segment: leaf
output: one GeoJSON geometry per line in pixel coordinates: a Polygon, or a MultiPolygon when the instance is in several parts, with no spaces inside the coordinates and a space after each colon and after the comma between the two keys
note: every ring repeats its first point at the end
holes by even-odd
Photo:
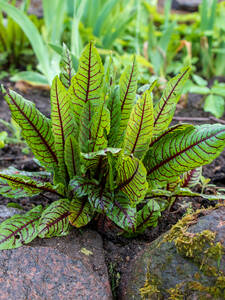
{"type": "Polygon", "coordinates": [[[63,50],[62,57],[60,63],[60,67],[61,71],[60,75],[60,79],[62,83],[66,89],[70,89],[69,88],[71,84],[72,77],[74,76],[74,72],[72,64],[72,59],[71,54],[69,50],[65,44],[63,44],[63,50]]]}
{"type": "Polygon", "coordinates": [[[112,194],[103,190],[102,187],[98,187],[96,188],[92,188],[89,195],[88,199],[94,210],[100,213],[105,213],[109,208],[109,206],[113,200],[112,199],[112,194]]]}
{"type": "Polygon", "coordinates": [[[110,147],[116,147],[119,141],[119,130],[121,118],[121,104],[120,99],[119,90],[120,89],[116,88],[112,91],[112,93],[109,97],[109,99],[107,105],[108,109],[110,113],[110,122],[111,126],[110,131],[108,138],[108,142],[110,147]]]}
{"type": "Polygon", "coordinates": [[[105,135],[109,134],[110,128],[110,114],[108,110],[105,106],[103,102],[101,105],[99,105],[93,117],[93,122],[91,128],[91,140],[92,138],[91,151],[89,152],[95,152],[99,150],[103,149],[107,147],[107,136],[105,135]]]}
{"type": "Polygon", "coordinates": [[[171,127],[166,129],[159,133],[161,134],[157,135],[156,135],[152,137],[151,142],[149,146],[150,147],[151,147],[162,138],[166,135],[171,133],[173,132],[182,131],[187,128],[191,127],[194,125],[186,124],[180,123],[182,124],[177,124],[171,127]]]}
{"type": "Polygon", "coordinates": [[[218,156],[225,146],[224,139],[225,141],[225,126],[216,124],[214,125],[191,126],[181,131],[173,132],[163,137],[151,147],[146,156],[144,162],[148,172],[148,179],[151,185],[155,186],[156,185],[163,186],[167,183],[172,182],[181,174],[190,170],[209,163],[218,156]]]}
{"type": "Polygon", "coordinates": [[[80,145],[82,152],[86,153],[91,152],[95,152],[99,150],[103,149],[107,147],[107,135],[110,129],[110,117],[108,109],[105,106],[103,102],[97,107],[90,103],[85,104],[80,120],[80,135],[79,137],[80,141],[80,145]],[[88,119],[91,114],[91,120],[88,119]]]}
{"type": "Polygon", "coordinates": [[[42,86],[47,88],[49,86],[49,82],[48,82],[47,78],[38,72],[30,71],[23,71],[17,73],[11,77],[10,78],[11,81],[15,81],[15,82],[19,81],[23,81],[27,82],[33,86],[42,86]]]}
{"type": "Polygon", "coordinates": [[[98,183],[97,181],[93,179],[89,179],[84,177],[79,176],[75,176],[69,183],[69,190],[72,191],[73,195],[77,197],[81,197],[86,196],[90,193],[92,189],[98,187],[98,183]]]}
{"type": "Polygon", "coordinates": [[[188,188],[177,188],[173,193],[174,196],[179,197],[201,197],[205,199],[207,199],[212,201],[225,200],[225,195],[218,193],[214,195],[203,194],[201,193],[193,192],[188,188]]]}
{"type": "MultiPolygon", "coordinates": [[[[101,59],[96,49],[93,45],[93,43],[89,43],[85,48],[81,54],[79,66],[77,74],[72,78],[72,83],[70,89],[69,87],[69,92],[74,109],[76,120],[79,120],[80,115],[84,106],[87,102],[96,103],[100,102],[101,89],[103,70],[101,59]]],[[[89,121],[91,120],[91,116],[89,116],[89,121]]]]}
{"type": "Polygon", "coordinates": [[[70,213],[69,211],[70,205],[70,201],[67,199],[62,199],[55,201],[48,206],[48,208],[43,211],[39,221],[38,234],[39,238],[47,238],[55,236],[64,236],[68,234],[69,232],[69,219],[68,217],[70,213]]]}
{"type": "Polygon", "coordinates": [[[50,182],[51,180],[51,173],[46,171],[39,171],[35,172],[23,171],[16,168],[12,166],[9,167],[5,169],[3,169],[0,171],[4,174],[11,175],[22,175],[30,177],[35,180],[43,182],[50,182]]]}
{"type": "Polygon", "coordinates": [[[208,83],[207,80],[206,80],[199,76],[195,74],[193,74],[192,77],[196,84],[200,86],[207,86],[208,83]]]}
{"type": "Polygon", "coordinates": [[[197,94],[206,95],[210,93],[210,89],[208,87],[195,85],[191,85],[188,91],[189,93],[193,93],[197,94]]]}
{"type": "Polygon", "coordinates": [[[133,105],[136,97],[137,83],[137,65],[135,57],[133,61],[132,66],[127,66],[125,70],[122,74],[120,78],[119,84],[120,90],[121,113],[120,132],[121,136],[122,135],[126,129],[127,125],[133,105]]]}
{"type": "Polygon", "coordinates": [[[65,162],[69,175],[70,179],[74,177],[76,175],[80,175],[81,171],[80,152],[79,144],[78,143],[76,139],[75,139],[73,135],[71,135],[66,138],[65,147],[65,151],[64,156],[65,162]]]}
{"type": "Polygon", "coordinates": [[[152,199],[151,199],[144,205],[142,209],[137,212],[137,220],[136,233],[143,233],[147,228],[151,226],[155,227],[158,223],[158,220],[161,215],[161,211],[162,209],[159,205],[156,200],[152,199]]]}
{"type": "Polygon", "coordinates": [[[5,93],[4,97],[8,104],[12,114],[12,118],[18,123],[22,130],[22,134],[32,151],[36,157],[41,163],[47,167],[55,167],[58,161],[56,155],[54,145],[54,140],[51,127],[51,121],[47,118],[40,112],[35,108],[35,104],[25,99],[21,96],[14,92],[9,90],[5,91],[3,87],[2,88],[3,92],[5,93]]]}
{"type": "Polygon", "coordinates": [[[84,106],[83,110],[80,117],[80,126],[79,143],[81,151],[85,153],[91,152],[92,135],[91,132],[92,122],[92,118],[95,112],[95,108],[97,107],[94,107],[93,103],[86,103],[84,106]]]}
{"type": "Polygon", "coordinates": [[[148,184],[146,178],[147,173],[145,168],[141,161],[134,157],[125,156],[121,156],[118,163],[117,169],[118,173],[117,182],[118,185],[117,190],[119,190],[126,194],[129,199],[130,199],[131,203],[136,204],[140,202],[144,199],[146,193],[148,188],[148,184]]]}
{"type": "Polygon", "coordinates": [[[75,198],[74,197],[71,203],[70,210],[69,220],[71,224],[72,225],[78,228],[79,228],[86,225],[90,222],[92,218],[94,213],[92,208],[90,204],[86,198],[81,199],[75,198]]]}
{"type": "Polygon", "coordinates": [[[84,163],[87,168],[95,169],[98,165],[99,164],[99,160],[102,159],[104,161],[107,157],[107,153],[111,153],[114,157],[119,156],[122,150],[121,148],[111,148],[109,147],[102,150],[100,150],[96,152],[85,153],[81,153],[82,158],[84,163]]]}
{"type": "Polygon", "coordinates": [[[59,195],[55,187],[49,182],[43,182],[35,180],[27,176],[21,175],[11,175],[0,173],[0,185],[0,193],[5,196],[10,197],[17,198],[17,193],[19,193],[20,197],[25,197],[37,195],[41,193],[48,192],[58,195],[59,195]]]}
{"type": "Polygon", "coordinates": [[[204,110],[205,112],[209,112],[217,118],[221,118],[223,116],[225,108],[224,98],[220,96],[217,95],[213,95],[211,94],[206,97],[204,105],[204,110]]]}
{"type": "Polygon", "coordinates": [[[39,205],[23,215],[16,215],[6,220],[0,224],[0,250],[17,248],[32,241],[38,234],[38,225],[39,219],[42,211],[42,207],[43,206],[39,205]]]}
{"type": "Polygon", "coordinates": [[[140,159],[144,156],[148,149],[151,138],[153,127],[153,105],[150,93],[146,91],[136,104],[133,109],[129,120],[125,136],[124,143],[124,150],[126,155],[132,154],[136,157],[140,159]]]}
{"type": "Polygon", "coordinates": [[[190,67],[186,67],[188,68],[183,69],[180,74],[170,80],[167,85],[160,100],[157,102],[154,108],[154,135],[157,135],[168,127],[173,117],[176,107],[177,102],[178,102],[182,92],[183,87],[185,82],[188,78],[190,71],[190,67]]]}
{"type": "Polygon", "coordinates": [[[115,195],[115,196],[114,200],[109,207],[108,211],[106,213],[107,216],[118,226],[124,230],[129,232],[133,232],[135,231],[136,223],[136,208],[132,207],[131,207],[129,198],[124,194],[120,192],[115,195]]]}
{"type": "Polygon", "coordinates": [[[202,172],[202,167],[199,167],[184,173],[182,176],[182,180],[181,185],[183,187],[193,187],[199,183],[201,178],[202,172]]]}
{"type": "Polygon", "coordinates": [[[67,176],[67,172],[64,160],[64,155],[66,138],[72,134],[74,130],[74,125],[71,113],[70,106],[70,101],[66,91],[64,87],[58,77],[57,75],[52,83],[51,92],[51,110],[52,128],[54,136],[56,152],[59,164],[60,171],[62,175],[64,180],[65,180],[67,176]]]}

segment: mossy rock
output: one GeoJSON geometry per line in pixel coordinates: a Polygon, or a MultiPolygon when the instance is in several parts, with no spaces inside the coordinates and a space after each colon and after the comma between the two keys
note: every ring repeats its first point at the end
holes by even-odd
{"type": "Polygon", "coordinates": [[[127,271],[121,278],[121,299],[126,300],[137,299],[169,299],[173,300],[184,299],[225,299],[225,206],[221,206],[211,209],[199,211],[191,215],[187,215],[175,225],[169,231],[147,246],[130,264],[127,271]]]}

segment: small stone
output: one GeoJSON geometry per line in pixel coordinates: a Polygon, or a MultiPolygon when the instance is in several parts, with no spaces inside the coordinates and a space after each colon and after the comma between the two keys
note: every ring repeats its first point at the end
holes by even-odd
{"type": "Polygon", "coordinates": [[[192,11],[196,11],[197,10],[199,5],[201,4],[202,0],[173,0],[172,7],[172,8],[182,10],[192,11]]]}
{"type": "Polygon", "coordinates": [[[24,210],[11,207],[8,207],[4,205],[0,205],[0,223],[4,221],[6,219],[11,217],[16,214],[24,214],[25,212],[24,210]]]}

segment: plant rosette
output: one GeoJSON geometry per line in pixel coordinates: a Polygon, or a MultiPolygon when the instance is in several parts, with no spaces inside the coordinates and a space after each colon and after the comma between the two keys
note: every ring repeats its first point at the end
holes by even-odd
{"type": "MultiPolygon", "coordinates": [[[[188,189],[199,181],[201,166],[209,163],[219,155],[225,144],[225,126],[219,124],[196,126],[188,124],[180,124],[169,127],[175,111],[176,105],[181,95],[183,86],[189,75],[190,67],[183,68],[180,74],[170,80],[164,90],[161,98],[153,105],[152,93],[155,83],[136,100],[137,78],[137,64],[135,58],[122,74],[118,85],[113,81],[112,70],[112,59],[108,60],[104,71],[101,59],[93,43],[89,43],[82,52],[77,73],[73,77],[71,62],[67,52],[64,71],[53,80],[51,91],[51,120],[43,115],[32,103],[13,91],[0,87],[11,111],[12,117],[20,127],[22,135],[36,158],[47,172],[24,172],[11,168],[0,172],[0,192],[3,196],[15,198],[46,194],[53,194],[59,198],[44,209],[39,205],[22,216],[16,215],[0,224],[0,249],[16,248],[31,241],[37,236],[43,238],[67,235],[73,225],[77,228],[87,225],[97,214],[104,214],[128,235],[142,233],[148,226],[156,226],[162,210],[166,209],[177,196],[187,196],[200,195],[188,189]]],[[[201,195],[214,200],[225,196],[219,195],[201,195]]]]}

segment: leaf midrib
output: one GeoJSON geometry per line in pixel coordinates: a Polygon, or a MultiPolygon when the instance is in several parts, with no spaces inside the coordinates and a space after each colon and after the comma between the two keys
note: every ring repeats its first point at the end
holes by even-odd
{"type": "Polygon", "coordinates": [[[145,93],[145,97],[143,105],[142,113],[141,118],[141,123],[140,121],[138,132],[135,139],[135,142],[132,149],[131,154],[135,152],[135,150],[138,140],[140,136],[140,131],[141,133],[142,126],[144,119],[145,107],[146,101],[146,97],[147,97],[145,93]]]}

